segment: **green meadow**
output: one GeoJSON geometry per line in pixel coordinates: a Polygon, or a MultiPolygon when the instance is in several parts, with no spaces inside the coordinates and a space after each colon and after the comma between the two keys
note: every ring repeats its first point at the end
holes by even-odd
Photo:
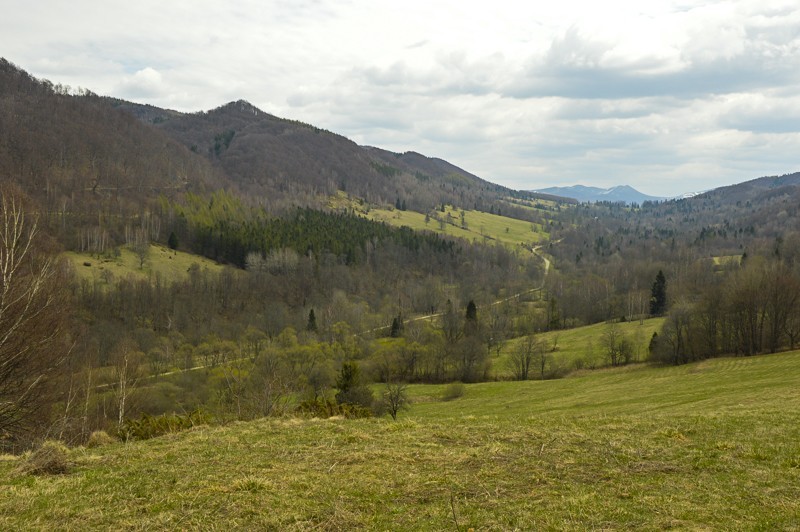
{"type": "Polygon", "coordinates": [[[171,282],[184,279],[187,275],[187,271],[194,265],[202,269],[207,269],[212,272],[218,273],[222,270],[223,266],[211,260],[200,256],[171,249],[162,245],[151,244],[145,259],[142,264],[138,255],[125,246],[117,248],[117,253],[109,253],[101,255],[73,252],[67,252],[63,254],[72,264],[78,279],[93,282],[107,282],[114,279],[133,277],[133,278],[152,279],[159,275],[164,282],[171,282]]]}
{"type": "Polygon", "coordinates": [[[444,212],[436,211],[436,215],[445,221],[444,225],[432,217],[426,222],[426,215],[418,212],[392,209],[370,209],[367,215],[371,220],[382,221],[397,226],[407,226],[415,230],[426,230],[449,235],[473,241],[495,241],[509,246],[534,245],[549,238],[549,233],[542,225],[503,216],[472,210],[464,211],[464,224],[461,223],[461,210],[447,206],[444,212]]]}
{"type": "Polygon", "coordinates": [[[466,385],[462,396],[444,401],[445,386],[416,385],[408,389],[415,403],[394,422],[389,417],[358,420],[283,418],[201,427],[151,440],[69,451],[70,467],[66,474],[37,476],[19,472],[25,457],[4,457],[0,462],[0,530],[102,529],[425,530],[657,529],[726,530],[798,530],[800,518],[800,351],[783,354],[745,358],[723,358],[677,367],[634,366],[593,371],[554,381],[498,382],[466,385]]]}
{"type": "MultiPolygon", "coordinates": [[[[406,226],[412,229],[446,234],[471,241],[489,242],[494,241],[514,247],[521,245],[533,245],[549,240],[549,232],[547,226],[540,223],[533,223],[500,215],[473,210],[459,210],[450,205],[445,206],[444,211],[438,209],[426,215],[418,212],[387,207],[368,206],[361,201],[342,192],[329,198],[329,207],[341,210],[352,210],[365,217],[397,226],[406,226]],[[464,212],[463,223],[461,216],[464,212]]],[[[549,211],[534,207],[540,205],[551,209],[555,203],[543,200],[535,202],[519,200],[505,202],[510,206],[520,207],[540,213],[546,219],[549,211]]]]}
{"type": "MultiPolygon", "coordinates": [[[[604,344],[604,333],[613,325],[606,323],[600,323],[571,329],[546,332],[536,335],[536,339],[543,344],[548,367],[559,368],[564,372],[576,369],[604,367],[610,364],[606,354],[607,350],[604,344]]],[[[651,318],[642,321],[638,320],[613,324],[621,335],[628,339],[632,349],[633,361],[644,361],[647,357],[649,343],[654,332],[660,332],[665,318],[651,318]]],[[[524,338],[516,338],[504,343],[498,356],[492,359],[492,374],[497,378],[505,378],[511,375],[508,365],[511,354],[518,348],[524,338]]]]}

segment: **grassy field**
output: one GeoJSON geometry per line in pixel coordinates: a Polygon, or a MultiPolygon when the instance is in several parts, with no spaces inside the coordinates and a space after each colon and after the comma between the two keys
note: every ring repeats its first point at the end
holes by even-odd
{"type": "Polygon", "coordinates": [[[173,250],[161,245],[151,245],[146,259],[141,268],[138,256],[132,251],[126,247],[119,247],[119,256],[106,256],[98,257],[87,253],[67,252],[63,255],[73,263],[76,274],[79,279],[86,279],[90,281],[106,281],[111,276],[115,278],[125,278],[130,276],[142,278],[151,278],[159,274],[164,281],[169,282],[186,278],[188,268],[196,263],[199,267],[218,273],[224,267],[213,261],[200,256],[173,250]]]}
{"type": "MultiPolygon", "coordinates": [[[[537,335],[537,339],[545,344],[550,364],[566,369],[602,367],[608,365],[603,344],[603,334],[611,326],[605,322],[577,328],[548,332],[537,335]]],[[[659,332],[665,318],[651,318],[641,322],[635,321],[614,324],[622,335],[629,339],[634,351],[634,360],[640,361],[646,358],[648,348],[653,332],[659,332]]],[[[492,358],[493,374],[498,378],[503,378],[509,374],[508,365],[508,357],[523,339],[517,338],[504,343],[499,356],[492,358]]]]}
{"type": "MultiPolygon", "coordinates": [[[[415,230],[425,230],[442,234],[446,234],[471,241],[497,241],[515,248],[521,245],[533,245],[549,240],[548,228],[542,225],[503,216],[472,210],[464,210],[464,225],[462,225],[461,210],[448,205],[443,213],[438,210],[434,213],[445,221],[444,225],[432,217],[425,223],[426,214],[410,211],[404,211],[392,208],[378,208],[366,205],[342,192],[329,198],[329,207],[337,209],[353,210],[363,216],[395,226],[406,226],[415,230]]],[[[532,205],[519,204],[519,206],[535,210],[547,216],[548,211],[537,209],[532,205]]]]}
{"type": "Polygon", "coordinates": [[[533,245],[548,239],[549,235],[541,225],[502,216],[472,210],[464,211],[466,227],[461,227],[461,211],[448,206],[444,213],[437,211],[438,216],[453,223],[444,223],[444,230],[438,221],[432,218],[426,223],[424,214],[411,211],[405,211],[382,209],[371,209],[367,215],[371,219],[384,222],[398,226],[407,226],[416,230],[427,230],[447,234],[472,241],[496,241],[510,246],[533,245]],[[449,213],[451,218],[446,218],[449,213]],[[535,225],[536,231],[532,230],[535,225]]]}
{"type": "Polygon", "coordinates": [[[441,401],[442,386],[414,386],[409,390],[417,402],[394,423],[390,419],[344,420],[269,419],[220,427],[205,427],[148,441],[71,451],[72,468],[66,475],[30,476],[17,471],[21,458],[0,459],[0,529],[151,529],[380,530],[699,529],[798,530],[800,524],[800,352],[750,358],[725,358],[674,368],[631,367],[591,372],[577,377],[553,381],[504,382],[469,385],[460,399],[441,401]]]}

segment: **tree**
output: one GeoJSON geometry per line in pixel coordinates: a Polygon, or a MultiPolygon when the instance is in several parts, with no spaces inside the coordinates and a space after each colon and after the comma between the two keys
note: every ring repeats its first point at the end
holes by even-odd
{"type": "Polygon", "coordinates": [[[518,341],[508,360],[508,364],[515,380],[528,380],[531,367],[534,361],[536,351],[539,350],[544,354],[544,348],[537,339],[534,334],[529,334],[518,341]]]}
{"type": "Polygon", "coordinates": [[[402,336],[404,327],[402,315],[399,315],[393,319],[390,330],[390,337],[395,338],[402,336]]]}
{"type": "Polygon", "coordinates": [[[309,312],[306,330],[312,332],[316,332],[317,330],[317,325],[315,313],[313,308],[309,312]]]}
{"type": "Polygon", "coordinates": [[[627,364],[632,359],[632,347],[629,341],[624,335],[619,326],[615,323],[611,323],[605,330],[602,335],[602,341],[609,361],[612,366],[617,366],[627,364]]]}
{"type": "Polygon", "coordinates": [[[667,304],[666,283],[666,279],[662,270],[659,270],[651,289],[650,314],[656,316],[660,316],[665,312],[667,304]]]}
{"type": "Polygon", "coordinates": [[[336,401],[340,404],[353,404],[362,406],[369,409],[372,405],[373,399],[373,394],[369,387],[363,383],[359,366],[356,362],[352,361],[343,363],[342,367],[336,380],[336,388],[339,390],[336,395],[336,401]]]}
{"type": "Polygon", "coordinates": [[[381,405],[391,416],[393,420],[397,420],[397,415],[400,410],[408,409],[410,402],[407,395],[407,385],[400,383],[387,383],[385,387],[381,401],[381,405]]]}
{"type": "Polygon", "coordinates": [[[175,232],[173,230],[169,235],[167,243],[169,248],[173,250],[177,250],[179,243],[178,238],[175,232]]]}
{"type": "Polygon", "coordinates": [[[114,380],[113,387],[118,416],[117,415],[118,428],[121,428],[131,406],[130,402],[136,390],[136,386],[141,376],[139,369],[143,356],[134,341],[124,337],[116,346],[112,355],[114,363],[114,380]]]}
{"type": "Polygon", "coordinates": [[[41,422],[34,415],[43,411],[49,399],[49,381],[69,352],[64,343],[66,306],[63,289],[65,285],[52,258],[43,252],[37,220],[29,220],[26,215],[21,193],[12,187],[3,187],[0,191],[0,440],[21,436],[41,422]]]}
{"type": "Polygon", "coordinates": [[[477,309],[476,305],[473,300],[470,300],[466,308],[464,327],[465,334],[468,336],[475,336],[479,331],[479,325],[477,315],[477,309]]]}

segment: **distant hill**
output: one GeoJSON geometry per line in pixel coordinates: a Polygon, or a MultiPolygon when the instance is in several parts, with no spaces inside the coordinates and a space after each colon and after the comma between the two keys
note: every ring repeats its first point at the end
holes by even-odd
{"type": "Polygon", "coordinates": [[[627,204],[636,203],[641,203],[645,201],[659,201],[667,198],[646,195],[627,185],[623,185],[605,189],[602,188],[578,185],[566,187],[551,187],[532,191],[534,192],[575,199],[582,202],[598,202],[602,201],[613,202],[622,202],[627,204]]]}

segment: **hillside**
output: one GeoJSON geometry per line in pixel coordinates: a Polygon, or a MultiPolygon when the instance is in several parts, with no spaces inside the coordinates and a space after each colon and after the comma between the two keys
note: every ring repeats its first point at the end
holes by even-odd
{"type": "Polygon", "coordinates": [[[771,356],[715,360],[674,368],[630,368],[603,371],[561,381],[477,384],[468,386],[462,398],[441,402],[442,386],[414,386],[415,405],[395,423],[388,418],[364,420],[270,419],[194,430],[146,441],[71,451],[67,474],[32,477],[15,471],[22,458],[4,457],[0,462],[0,527],[7,529],[70,527],[87,530],[129,527],[203,529],[234,525],[241,528],[294,530],[389,529],[662,529],[794,529],[800,526],[800,447],[800,399],[795,384],[800,377],[800,352],[771,356]]]}
{"type": "Polygon", "coordinates": [[[141,123],[128,114],[111,108],[104,100],[88,91],[72,96],[65,87],[37,79],[0,57],[0,178],[18,183],[50,212],[59,211],[79,212],[99,205],[125,211],[132,206],[140,207],[146,199],[161,195],[176,197],[188,190],[198,191],[220,185],[219,175],[208,163],[165,135],[141,123]]]}
{"type": "Polygon", "coordinates": [[[441,203],[456,204],[463,207],[479,207],[487,210],[501,198],[515,193],[505,188],[488,182],[444,160],[428,157],[414,152],[396,153],[372,147],[361,147],[343,136],[303,123],[281,118],[265,113],[246,101],[232,102],[207,112],[184,114],[109,98],[114,107],[124,110],[169,135],[216,165],[238,186],[271,210],[281,210],[289,206],[321,205],[325,197],[343,191],[376,204],[392,204],[404,202],[407,208],[424,212],[441,203]]]}

